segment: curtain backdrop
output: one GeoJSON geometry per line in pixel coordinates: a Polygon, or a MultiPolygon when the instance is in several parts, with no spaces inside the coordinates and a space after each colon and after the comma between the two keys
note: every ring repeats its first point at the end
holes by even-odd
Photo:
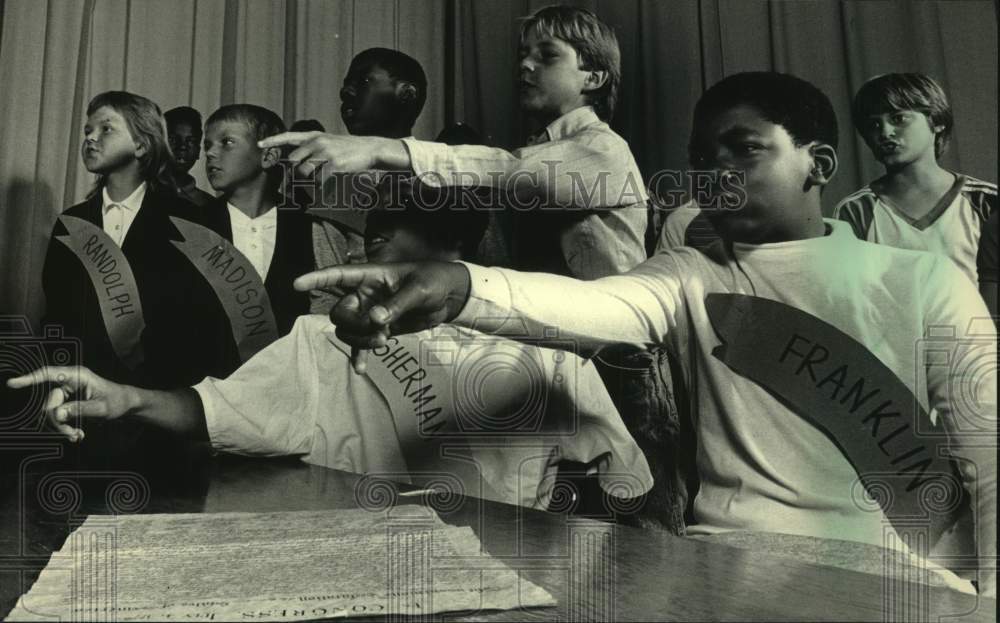
{"type": "MultiPolygon", "coordinates": [[[[415,129],[418,138],[432,138],[444,125],[461,120],[480,130],[492,144],[507,147],[520,145],[526,131],[518,114],[515,88],[518,19],[550,1],[374,0],[53,0],[0,0],[0,314],[25,314],[36,321],[44,304],[38,283],[50,228],[61,210],[83,199],[92,182],[77,155],[88,98],[107,89],[124,89],[146,95],[166,109],[183,104],[195,107],[206,116],[223,103],[250,102],[273,108],[287,121],[316,117],[335,133],[345,131],[339,117],[339,87],[353,54],[371,46],[395,47],[421,61],[429,78],[428,101],[415,129]]],[[[622,49],[623,87],[613,125],[630,143],[646,179],[661,169],[686,169],[686,146],[694,103],[705,88],[726,75],[746,70],[780,70],[811,80],[831,96],[840,119],[840,172],[824,196],[826,208],[880,173],[849,121],[850,97],[866,78],[889,71],[921,71],[938,79],[950,95],[957,122],[945,166],[995,182],[997,166],[997,7],[992,0],[921,2],[713,0],[592,0],[571,3],[591,9],[616,28],[622,49]]],[[[201,162],[193,172],[206,189],[201,162]]]]}

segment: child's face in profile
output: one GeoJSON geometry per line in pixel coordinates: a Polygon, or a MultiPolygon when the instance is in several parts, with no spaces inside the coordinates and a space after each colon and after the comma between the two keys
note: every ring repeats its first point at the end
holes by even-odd
{"type": "Polygon", "coordinates": [[[862,135],[867,145],[877,160],[889,169],[928,157],[933,158],[936,133],[927,115],[914,110],[895,110],[867,116],[862,129],[862,135]]]}
{"type": "Polygon", "coordinates": [[[757,244],[786,240],[783,233],[785,224],[802,216],[806,212],[807,180],[814,162],[808,145],[796,146],[792,137],[784,127],[765,119],[754,106],[738,105],[714,116],[703,127],[697,128],[692,147],[696,168],[713,170],[721,174],[727,171],[742,172],[745,177],[744,192],[740,207],[714,210],[713,206],[730,204],[735,196],[721,196],[727,192],[727,185],[717,183],[703,208],[721,237],[727,240],[757,244]]]}
{"type": "Polygon", "coordinates": [[[521,43],[519,51],[519,91],[521,108],[527,113],[545,119],[554,119],[587,103],[584,88],[588,72],[580,68],[580,61],[575,49],[563,40],[546,36],[540,36],[531,30],[521,43]]]}
{"type": "Polygon", "coordinates": [[[84,165],[89,172],[99,174],[109,174],[135,161],[139,155],[139,147],[129,131],[126,121],[118,112],[104,105],[88,117],[84,129],[84,138],[81,149],[81,153],[84,165]]]}
{"type": "Polygon", "coordinates": [[[247,124],[240,121],[220,121],[208,125],[205,130],[204,145],[206,173],[209,183],[216,192],[229,192],[253,180],[264,173],[262,157],[264,151],[257,147],[256,137],[252,135],[251,130],[247,124]]]}
{"type": "Polygon", "coordinates": [[[179,122],[168,127],[168,140],[179,171],[186,173],[191,169],[200,157],[200,145],[202,138],[201,128],[196,128],[187,123],[179,122]]]}
{"type": "Polygon", "coordinates": [[[389,131],[399,113],[398,82],[383,68],[373,62],[352,63],[346,76],[340,91],[342,119],[350,134],[358,136],[379,136],[389,131]]]}

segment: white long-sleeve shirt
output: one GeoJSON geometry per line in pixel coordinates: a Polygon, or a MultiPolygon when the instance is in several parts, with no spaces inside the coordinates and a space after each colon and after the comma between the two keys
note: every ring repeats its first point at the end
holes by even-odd
{"type": "MultiPolygon", "coordinates": [[[[949,261],[927,253],[903,250],[857,241],[846,222],[827,221],[828,234],[820,238],[761,245],[734,244],[729,252],[719,243],[704,253],[683,248],[655,256],[624,275],[583,282],[559,276],[469,266],[472,283],[469,301],[454,323],[492,333],[509,327],[529,336],[557,335],[587,353],[614,342],[645,346],[665,343],[677,353],[689,386],[698,441],[697,462],[701,487],[693,505],[697,524],[688,528],[693,535],[735,529],[800,534],[885,545],[893,529],[884,514],[858,502],[858,473],[832,440],[757,382],[734,371],[713,352],[723,344],[711,320],[705,297],[711,294],[748,295],[782,303],[814,317],[856,341],[897,376],[928,414],[933,408],[948,435],[950,452],[973,463],[963,464],[962,477],[978,503],[976,517],[980,556],[996,556],[996,331],[975,288],[949,261]],[[925,365],[919,356],[923,337],[942,334],[942,330],[955,334],[939,345],[950,350],[952,365],[925,365]]],[[[789,343],[788,331],[776,321],[766,335],[728,336],[727,349],[739,350],[740,340],[769,339],[789,343]]],[[[825,369],[816,364],[810,374],[830,375],[835,369],[830,361],[825,369]]],[[[758,359],[757,365],[775,370],[781,362],[758,359]]],[[[809,344],[795,343],[794,351],[808,350],[809,344]]]]}
{"type": "Polygon", "coordinates": [[[194,387],[202,400],[210,440],[214,448],[239,454],[271,456],[300,455],[304,461],[351,472],[380,475],[391,480],[451,486],[468,495],[545,509],[550,499],[558,460],[565,459],[594,464],[603,488],[616,497],[636,497],[648,491],[653,481],[643,454],[626,429],[592,363],[560,351],[542,349],[452,326],[393,338],[388,348],[372,351],[368,375],[356,375],[350,367],[349,348],[335,337],[335,328],[324,315],[300,316],[290,333],[263,349],[226,379],[207,378],[194,387]]]}
{"type": "Polygon", "coordinates": [[[414,173],[427,185],[489,186],[502,190],[503,203],[516,214],[530,212],[536,217],[518,226],[512,253],[515,265],[588,279],[624,272],[646,259],[644,239],[647,224],[646,191],[641,174],[626,141],[598,118],[592,107],[583,106],[566,113],[554,121],[529,145],[511,152],[493,147],[470,145],[452,146],[409,139],[405,140],[414,173]]]}

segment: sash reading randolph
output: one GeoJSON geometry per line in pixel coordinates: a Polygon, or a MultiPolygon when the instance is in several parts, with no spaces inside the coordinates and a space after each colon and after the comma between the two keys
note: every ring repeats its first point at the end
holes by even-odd
{"type": "Polygon", "coordinates": [[[171,241],[188,259],[211,286],[229,319],[233,338],[238,348],[241,361],[245,361],[278,338],[275,317],[263,282],[248,259],[227,240],[211,230],[197,224],[175,217],[170,218],[184,238],[183,242],[171,241]]]}
{"type": "Polygon", "coordinates": [[[847,457],[892,524],[899,530],[899,521],[930,515],[924,487],[951,473],[941,435],[920,433],[917,421],[929,428],[930,418],[906,385],[862,344],[830,324],[799,309],[765,298],[733,294],[709,294],[706,299],[707,314],[723,344],[712,351],[715,356],[736,372],[760,385],[805,419],[827,434],[847,457]],[[877,483],[889,485],[892,495],[887,497],[870,490],[877,483]]]}
{"type": "Polygon", "coordinates": [[[65,215],[58,217],[69,234],[56,237],[75,254],[86,270],[98,299],[102,318],[113,349],[119,360],[133,370],[143,362],[144,355],[140,338],[145,327],[145,323],[136,280],[128,262],[118,245],[99,227],[81,218],[65,215]]]}

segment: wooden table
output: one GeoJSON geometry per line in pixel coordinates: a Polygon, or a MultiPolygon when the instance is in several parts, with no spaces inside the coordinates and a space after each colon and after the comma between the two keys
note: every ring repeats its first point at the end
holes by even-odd
{"type": "Polygon", "coordinates": [[[301,463],[293,459],[267,460],[225,456],[193,460],[183,456],[162,473],[80,473],[61,468],[50,450],[40,450],[21,465],[22,476],[8,479],[0,498],[0,616],[6,615],[68,535],[89,513],[263,512],[385,506],[389,504],[431,503],[447,524],[471,527],[489,552],[556,597],[559,607],[517,611],[448,615],[448,619],[539,620],[935,620],[947,616],[969,621],[995,621],[996,602],[940,588],[889,581],[879,576],[792,561],[777,556],[586,519],[535,511],[471,498],[395,497],[408,486],[383,483],[373,488],[370,478],[301,463]]]}

